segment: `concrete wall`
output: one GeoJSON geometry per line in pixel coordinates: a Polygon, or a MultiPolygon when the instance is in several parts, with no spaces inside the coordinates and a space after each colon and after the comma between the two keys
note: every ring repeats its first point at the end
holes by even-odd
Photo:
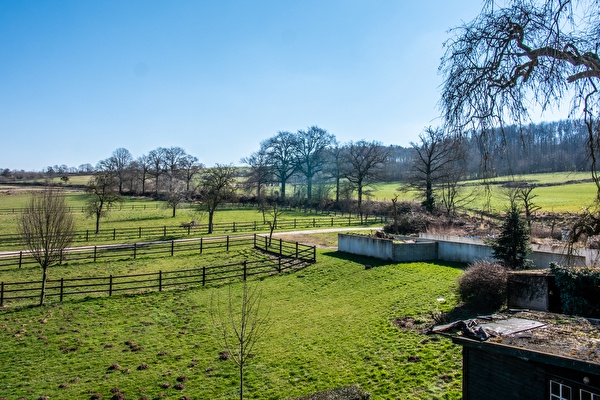
{"type": "Polygon", "coordinates": [[[437,259],[437,243],[429,240],[415,240],[415,238],[404,238],[406,240],[411,243],[399,243],[403,239],[399,237],[397,242],[389,239],[383,239],[364,235],[338,234],[338,250],[352,254],[361,255],[387,260],[399,262],[432,261],[437,259]]]}
{"type": "MultiPolygon", "coordinates": [[[[401,262],[442,260],[455,262],[470,263],[480,260],[494,261],[491,247],[485,244],[482,239],[460,237],[443,235],[421,234],[419,238],[405,237],[398,236],[398,241],[377,238],[364,235],[338,234],[338,250],[354,254],[368,256],[386,260],[401,262]]],[[[548,268],[551,262],[576,266],[586,266],[596,265],[600,258],[597,250],[578,250],[575,255],[567,258],[565,248],[561,246],[550,247],[552,246],[533,245],[529,258],[533,261],[535,268],[548,268]]]]}

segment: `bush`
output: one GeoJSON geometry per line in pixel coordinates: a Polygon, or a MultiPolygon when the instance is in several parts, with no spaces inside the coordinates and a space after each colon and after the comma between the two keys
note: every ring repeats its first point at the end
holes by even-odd
{"type": "Polygon", "coordinates": [[[571,314],[586,317],[600,318],[600,269],[587,267],[578,268],[572,267],[565,267],[552,263],[550,267],[552,272],[555,276],[556,285],[560,294],[562,308],[562,312],[566,314],[571,314]]]}
{"type": "Polygon", "coordinates": [[[462,300],[470,306],[479,311],[489,311],[498,309],[505,303],[507,292],[507,282],[508,274],[506,268],[500,264],[487,261],[477,261],[469,266],[458,280],[458,291],[462,300]]]}

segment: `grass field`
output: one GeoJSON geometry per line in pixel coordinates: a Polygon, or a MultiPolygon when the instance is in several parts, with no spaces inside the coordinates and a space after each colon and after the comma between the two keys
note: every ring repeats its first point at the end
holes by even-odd
{"type": "MultiPolygon", "coordinates": [[[[475,211],[488,210],[488,198],[490,211],[503,212],[508,204],[507,195],[507,190],[502,187],[504,183],[510,180],[524,181],[538,186],[533,190],[532,194],[538,196],[534,199],[534,203],[540,206],[542,212],[579,212],[584,207],[590,206],[594,202],[597,190],[593,182],[580,182],[590,179],[590,173],[585,172],[555,173],[524,175],[512,178],[502,177],[490,181],[487,185],[481,181],[474,181],[462,182],[461,194],[465,195],[473,193],[474,197],[468,204],[468,211],[475,211]]],[[[372,199],[376,201],[389,201],[397,194],[401,200],[413,200],[418,198],[418,193],[413,191],[403,192],[397,191],[400,185],[396,183],[384,183],[372,185],[372,199]]]]}
{"type": "MultiPolygon", "coordinates": [[[[455,281],[462,271],[456,265],[441,263],[388,264],[374,260],[350,257],[334,251],[319,250],[317,263],[299,272],[264,279],[258,283],[265,304],[269,306],[271,326],[268,334],[258,346],[246,369],[246,399],[280,399],[296,397],[320,390],[355,384],[372,393],[374,399],[461,399],[461,351],[447,339],[425,336],[417,332],[397,329],[392,323],[393,319],[409,316],[422,323],[430,311],[450,309],[456,302],[454,293],[455,281]],[[362,265],[367,262],[377,267],[367,270],[362,265]]],[[[53,399],[85,399],[97,394],[110,399],[111,389],[118,388],[129,398],[178,398],[184,395],[194,399],[230,399],[237,396],[237,371],[233,362],[219,360],[221,348],[214,339],[209,313],[211,295],[227,298],[227,287],[219,287],[118,297],[89,299],[0,312],[0,397],[36,399],[43,395],[53,399]],[[184,381],[185,389],[176,391],[177,377],[184,381]]],[[[235,297],[239,295],[242,285],[231,285],[235,297]]]]}

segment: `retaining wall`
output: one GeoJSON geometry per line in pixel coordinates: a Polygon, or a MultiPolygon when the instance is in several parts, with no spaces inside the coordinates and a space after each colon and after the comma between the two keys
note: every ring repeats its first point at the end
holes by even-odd
{"type": "MultiPolygon", "coordinates": [[[[484,243],[483,239],[458,237],[443,235],[421,234],[419,238],[396,236],[397,240],[383,239],[364,235],[338,234],[338,250],[354,254],[368,256],[391,261],[403,262],[439,260],[466,263],[471,263],[478,260],[485,260],[494,261],[491,247],[484,243]]],[[[599,259],[598,250],[578,250],[575,255],[567,257],[565,247],[555,246],[532,245],[532,253],[527,257],[533,261],[535,268],[548,268],[551,262],[576,266],[595,265],[599,259]]]]}

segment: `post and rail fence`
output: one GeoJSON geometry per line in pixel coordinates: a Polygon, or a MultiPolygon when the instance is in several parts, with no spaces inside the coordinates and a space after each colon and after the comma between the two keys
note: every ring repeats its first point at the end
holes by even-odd
{"type": "MultiPolygon", "coordinates": [[[[47,279],[45,298],[57,298],[61,303],[65,297],[84,297],[92,295],[100,296],[104,295],[109,296],[118,293],[138,294],[153,291],[162,291],[169,288],[186,289],[190,287],[232,282],[241,279],[245,281],[253,276],[278,274],[287,271],[301,268],[316,261],[316,247],[279,239],[274,240],[256,235],[240,237],[211,238],[210,244],[201,239],[195,240],[177,241],[194,247],[196,251],[219,248],[228,251],[232,246],[249,245],[275,256],[267,260],[245,261],[214,266],[207,266],[169,271],[161,271],[140,274],[120,275],[113,275],[98,277],[47,279]],[[219,244],[216,239],[221,239],[219,244]]],[[[41,281],[30,281],[28,282],[0,282],[0,307],[5,307],[7,303],[17,302],[24,304],[33,299],[39,299],[41,292],[41,281]]],[[[157,252],[149,252],[145,254],[160,254],[157,252]]]]}
{"type": "MultiPolygon", "coordinates": [[[[166,238],[168,237],[177,238],[181,237],[206,235],[208,228],[207,224],[190,224],[181,225],[145,227],[131,227],[102,229],[97,233],[93,230],[80,230],[75,232],[73,243],[107,242],[121,240],[150,239],[166,238]]],[[[322,217],[283,219],[277,221],[274,230],[284,230],[303,229],[365,225],[386,222],[383,217],[356,218],[351,215],[343,217],[322,217]]],[[[231,233],[265,231],[270,229],[269,222],[253,221],[251,222],[237,222],[217,223],[213,224],[213,233],[231,233]]],[[[0,234],[0,248],[9,248],[21,245],[20,235],[16,234],[0,234]]]]}

